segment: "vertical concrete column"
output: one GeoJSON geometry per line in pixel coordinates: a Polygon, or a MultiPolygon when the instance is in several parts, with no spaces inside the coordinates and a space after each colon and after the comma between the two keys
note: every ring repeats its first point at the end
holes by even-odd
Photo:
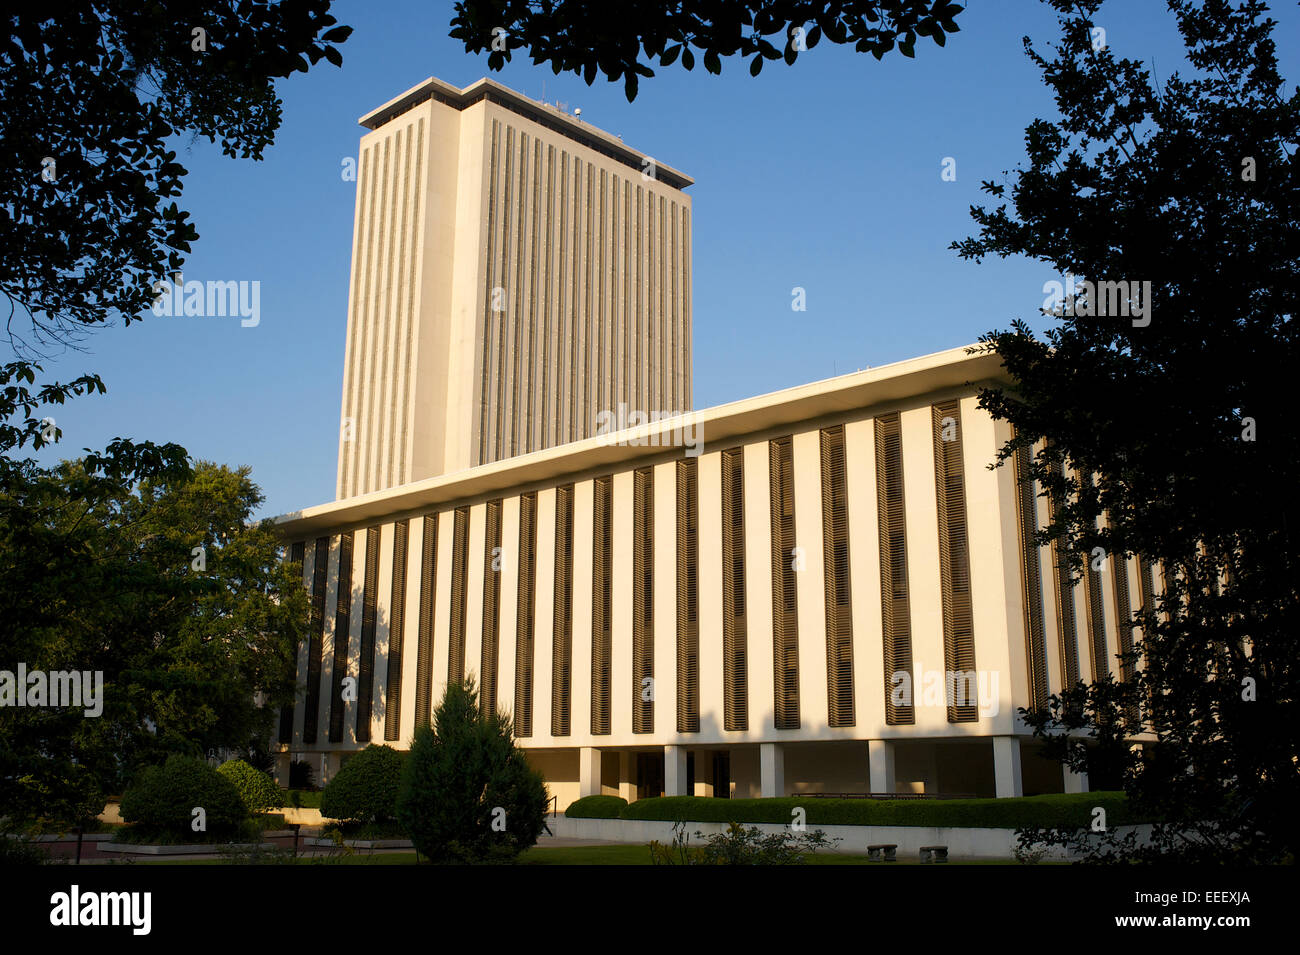
{"type": "Polygon", "coordinates": [[[275,755],[275,770],[274,774],[276,782],[281,788],[289,788],[290,782],[290,770],[292,757],[291,753],[286,752],[275,755]]]}
{"type": "Polygon", "coordinates": [[[761,796],[766,798],[771,797],[780,797],[785,795],[783,744],[777,743],[761,743],[760,748],[760,768],[761,796]]]}
{"type": "Polygon", "coordinates": [[[1089,786],[1088,774],[1086,772],[1080,773],[1076,773],[1071,770],[1068,765],[1063,765],[1062,768],[1065,793],[1084,793],[1090,791],[1089,786]]]}
{"type": "Polygon", "coordinates": [[[993,737],[995,791],[998,798],[1023,796],[1020,744],[1016,737],[1008,736],[993,737]]]}
{"type": "Polygon", "coordinates": [[[620,791],[619,795],[629,803],[635,801],[637,797],[635,754],[628,751],[622,751],[618,754],[619,760],[619,785],[620,791]]]}
{"type": "Polygon", "coordinates": [[[713,777],[713,753],[709,751],[697,751],[696,760],[695,786],[693,795],[703,797],[710,797],[714,796],[713,777]]]}
{"type": "Polygon", "coordinates": [[[687,751],[685,747],[676,745],[669,745],[664,747],[665,780],[664,785],[665,796],[691,795],[687,790],[687,751]]]}
{"type": "Polygon", "coordinates": [[[582,747],[579,751],[579,782],[580,786],[579,795],[582,797],[601,794],[601,751],[593,747],[582,747]]]}
{"type": "Polygon", "coordinates": [[[871,793],[896,793],[895,752],[895,744],[888,740],[869,740],[868,745],[870,788],[871,793]]]}

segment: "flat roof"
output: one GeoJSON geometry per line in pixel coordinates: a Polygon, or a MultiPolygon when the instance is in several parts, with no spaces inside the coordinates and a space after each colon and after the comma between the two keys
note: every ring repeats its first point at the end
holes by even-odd
{"type": "Polygon", "coordinates": [[[759,431],[786,426],[832,414],[960,386],[1006,380],[1000,356],[973,344],[717,406],[672,418],[505,459],[499,461],[276,516],[277,529],[288,538],[304,537],[340,526],[360,524],[395,513],[430,508],[453,501],[540,482],[556,481],[568,475],[605,467],[633,468],[639,459],[662,455],[670,442],[649,441],[653,436],[668,435],[692,420],[706,452],[730,444],[731,439],[759,431]],[[628,440],[645,441],[643,445],[627,445],[628,440]]]}
{"type": "Polygon", "coordinates": [[[586,146],[640,170],[644,159],[653,158],[657,180],[680,190],[694,183],[693,178],[651,156],[627,146],[617,137],[585,122],[554,105],[531,99],[485,76],[462,90],[432,76],[359,118],[359,124],[373,131],[399,115],[430,99],[434,99],[462,110],[486,97],[524,116],[556,130],[586,146]]]}

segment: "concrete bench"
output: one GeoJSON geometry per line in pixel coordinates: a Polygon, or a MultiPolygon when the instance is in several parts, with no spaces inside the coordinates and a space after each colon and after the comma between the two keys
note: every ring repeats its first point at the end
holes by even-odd
{"type": "Polygon", "coordinates": [[[946,863],[948,860],[948,847],[944,845],[920,846],[920,861],[922,864],[933,863],[946,863]]]}
{"type": "Polygon", "coordinates": [[[897,844],[874,844],[868,846],[868,861],[882,861],[881,856],[883,850],[883,861],[888,862],[896,862],[896,854],[897,844]]]}

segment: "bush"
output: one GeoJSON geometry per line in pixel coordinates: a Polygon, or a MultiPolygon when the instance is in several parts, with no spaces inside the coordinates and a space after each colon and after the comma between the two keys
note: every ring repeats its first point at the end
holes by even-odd
{"type": "Polygon", "coordinates": [[[403,754],[389,746],[371,744],[348,760],[326,786],[321,796],[320,809],[323,816],[334,819],[363,823],[390,821],[396,819],[396,803],[404,759],[403,754]]]}
{"type": "Polygon", "coordinates": [[[620,818],[623,811],[628,805],[627,801],[621,797],[602,795],[594,795],[581,798],[570,804],[565,811],[566,818],[590,818],[603,819],[620,818]]]}
{"type": "Polygon", "coordinates": [[[271,777],[241,759],[227,761],[218,768],[218,772],[231,781],[239,792],[245,808],[250,814],[280,807],[283,802],[282,793],[271,777]]]}
{"type": "Polygon", "coordinates": [[[288,791],[286,805],[298,808],[311,808],[320,809],[322,794],[319,790],[306,790],[292,789],[288,791]]]}
{"type": "Polygon", "coordinates": [[[23,865],[41,865],[50,863],[49,853],[37,843],[30,842],[23,834],[9,832],[0,826],[0,866],[23,865]]]}
{"type": "Polygon", "coordinates": [[[643,820],[709,822],[790,823],[794,808],[803,808],[808,824],[1001,828],[1087,826],[1091,821],[1093,807],[1104,807],[1109,827],[1145,821],[1131,812],[1123,794],[1118,792],[1073,793],[1007,799],[893,800],[792,797],[753,799],[726,799],[684,796],[640,799],[624,808],[620,818],[643,820]]]}
{"type": "Polygon", "coordinates": [[[143,770],[121,798],[120,811],[125,822],[178,835],[192,834],[193,808],[200,807],[205,809],[207,832],[216,833],[237,831],[248,817],[238,790],[230,780],[202,760],[173,754],[162,767],[152,766],[143,770]]]}
{"type": "Polygon", "coordinates": [[[290,764],[290,776],[289,785],[290,789],[295,789],[316,791],[313,769],[309,762],[304,760],[293,760],[290,764]]]}
{"type": "Polygon", "coordinates": [[[500,713],[480,713],[472,679],[462,684],[451,684],[434,714],[433,726],[418,727],[403,777],[398,804],[399,820],[417,849],[435,863],[509,862],[535,843],[544,828],[548,797],[543,778],[529,766],[522,752],[515,748],[510,718],[500,713]]]}
{"type": "Polygon", "coordinates": [[[748,829],[735,822],[730,823],[726,832],[706,836],[698,831],[694,834],[705,841],[702,846],[691,846],[685,822],[674,822],[674,839],[668,846],[652,840],[650,847],[652,865],[802,865],[807,857],[820,849],[833,849],[840,839],[828,839],[820,829],[795,833],[788,829],[782,832],[765,834],[754,825],[748,829]]]}

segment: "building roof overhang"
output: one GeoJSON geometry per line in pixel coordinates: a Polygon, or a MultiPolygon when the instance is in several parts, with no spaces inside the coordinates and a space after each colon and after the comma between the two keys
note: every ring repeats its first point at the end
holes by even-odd
{"type": "Polygon", "coordinates": [[[563,477],[606,467],[624,469],[635,467],[640,460],[661,455],[685,422],[693,425],[706,450],[720,448],[745,435],[948,389],[1007,381],[1000,357],[969,345],[726,404],[422,480],[280,515],[273,520],[285,538],[302,538],[344,526],[363,524],[403,512],[434,508],[447,503],[542,482],[562,483],[563,477]]]}
{"type": "Polygon", "coordinates": [[[638,169],[645,169],[644,160],[652,160],[655,168],[655,179],[680,190],[694,183],[692,178],[672,167],[624,144],[621,139],[581,120],[556,106],[532,99],[486,77],[461,90],[432,76],[409,90],[360,117],[359,124],[373,131],[399,115],[430,99],[435,99],[462,110],[489,94],[512,109],[545,125],[557,126],[568,136],[603,153],[611,154],[626,164],[638,169]]]}

